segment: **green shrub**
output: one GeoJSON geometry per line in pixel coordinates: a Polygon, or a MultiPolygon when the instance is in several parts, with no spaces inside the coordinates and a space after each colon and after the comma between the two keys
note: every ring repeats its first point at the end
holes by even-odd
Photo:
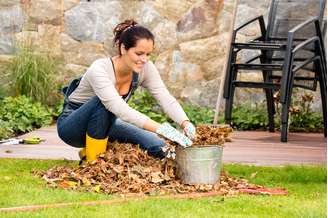
{"type": "Polygon", "coordinates": [[[143,91],[137,90],[129,101],[129,105],[133,108],[142,113],[146,115],[152,119],[160,123],[162,123],[168,121],[168,118],[157,103],[157,102],[151,95],[148,91],[144,90],[143,91]]]}
{"type": "Polygon", "coordinates": [[[201,124],[211,124],[213,123],[214,115],[214,111],[209,108],[197,106],[193,105],[189,103],[183,103],[182,106],[185,112],[192,123],[196,125],[201,124]]]}
{"type": "Polygon", "coordinates": [[[17,53],[9,65],[8,68],[9,77],[12,82],[11,86],[16,96],[25,95],[31,97],[34,101],[38,101],[44,104],[50,104],[52,90],[54,90],[54,80],[53,75],[57,74],[58,70],[58,64],[49,55],[45,53],[41,53],[37,48],[33,46],[28,42],[24,42],[16,49],[17,53]]]}
{"type": "MultiPolygon", "coordinates": [[[[322,114],[318,112],[313,112],[310,107],[313,102],[314,98],[311,94],[306,93],[300,96],[294,95],[291,105],[290,109],[289,122],[289,131],[294,132],[321,132],[323,128],[322,114]]],[[[264,103],[252,106],[249,102],[248,104],[241,105],[233,108],[232,121],[232,125],[235,129],[242,130],[251,130],[266,129],[268,125],[268,118],[266,106],[264,103]]],[[[276,98],[276,102],[275,127],[278,131],[280,129],[281,111],[281,106],[278,100],[280,98],[276,98]]]]}
{"type": "Polygon", "coordinates": [[[268,119],[267,118],[267,112],[266,108],[261,105],[256,105],[252,106],[250,103],[242,105],[233,108],[232,115],[232,126],[237,129],[240,130],[250,130],[265,129],[267,126],[268,119]]]}
{"type": "Polygon", "coordinates": [[[13,124],[13,123],[8,121],[4,121],[0,119],[0,140],[5,138],[9,138],[9,137],[13,136],[14,132],[12,128],[13,124]]]}
{"type": "MultiPolygon", "coordinates": [[[[323,122],[322,113],[312,111],[311,106],[314,101],[314,96],[308,92],[298,96],[294,94],[294,99],[293,97],[290,109],[289,124],[289,131],[294,132],[322,132],[324,127],[323,126],[323,122]]],[[[281,105],[276,103],[276,108],[278,108],[277,113],[277,122],[279,127],[281,105]]],[[[297,89],[294,91],[297,92],[297,89]]]]}
{"type": "Polygon", "coordinates": [[[291,117],[291,123],[290,121],[289,131],[294,132],[322,132],[324,127],[322,115],[316,112],[311,112],[307,113],[304,113],[296,114],[291,117]]]}
{"type": "Polygon", "coordinates": [[[63,108],[64,98],[61,98],[60,101],[57,102],[52,108],[52,115],[54,119],[54,120],[58,120],[57,119],[62,111],[63,108]]]}
{"type": "MultiPolygon", "coordinates": [[[[44,106],[41,105],[41,103],[33,103],[31,99],[25,96],[20,96],[16,97],[7,97],[0,102],[0,120],[3,125],[1,125],[2,131],[10,133],[15,133],[15,134],[27,132],[32,130],[35,128],[39,128],[43,126],[51,124],[52,118],[51,111],[44,106]]],[[[2,135],[6,135],[3,132],[2,135]]]]}

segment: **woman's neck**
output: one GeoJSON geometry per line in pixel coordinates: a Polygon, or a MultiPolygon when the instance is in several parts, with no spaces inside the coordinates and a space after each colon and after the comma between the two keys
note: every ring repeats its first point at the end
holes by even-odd
{"type": "Polygon", "coordinates": [[[129,76],[132,74],[132,70],[125,64],[121,57],[122,56],[114,56],[112,59],[114,65],[116,77],[121,77],[119,78],[129,76]]]}

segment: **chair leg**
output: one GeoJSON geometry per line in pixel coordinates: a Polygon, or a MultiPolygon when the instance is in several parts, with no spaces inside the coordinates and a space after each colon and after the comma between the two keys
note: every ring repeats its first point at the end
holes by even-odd
{"type": "MultiPolygon", "coordinates": [[[[274,121],[275,107],[274,103],[273,90],[271,89],[265,89],[266,98],[268,115],[269,125],[269,132],[274,132],[275,127],[274,126],[274,121]]],[[[265,51],[261,51],[262,55],[261,54],[260,60],[261,64],[267,63],[271,63],[270,58],[268,57],[272,57],[272,53],[270,52],[265,51]]],[[[273,82],[271,81],[273,80],[269,79],[272,74],[272,71],[263,70],[262,73],[264,82],[273,82]]]]}
{"type": "Polygon", "coordinates": [[[275,129],[274,124],[275,104],[274,106],[273,90],[271,89],[269,90],[264,91],[266,92],[267,106],[268,115],[269,121],[269,132],[274,132],[275,129]]]}
{"type": "MultiPolygon", "coordinates": [[[[287,142],[288,134],[288,127],[289,113],[289,109],[291,101],[292,93],[293,81],[293,75],[291,77],[292,79],[287,86],[286,95],[286,100],[285,102],[281,102],[282,109],[281,114],[281,142],[287,142]]],[[[293,74],[293,72],[291,73],[293,74]]]]}
{"type": "Polygon", "coordinates": [[[327,92],[326,87],[325,74],[323,66],[321,61],[319,61],[320,70],[319,73],[319,77],[320,91],[321,95],[322,109],[323,114],[324,128],[324,136],[326,139],[327,135],[327,92]]]}
{"type": "Polygon", "coordinates": [[[282,106],[281,119],[281,142],[287,142],[288,128],[289,109],[289,99],[286,99],[286,102],[281,105],[282,106]]]}
{"type": "Polygon", "coordinates": [[[235,87],[233,84],[230,88],[230,95],[227,99],[226,97],[225,108],[225,123],[231,125],[232,117],[233,100],[234,96],[235,87]]]}
{"type": "Polygon", "coordinates": [[[225,72],[226,74],[224,85],[224,88],[223,97],[227,99],[230,95],[230,91],[232,80],[233,74],[232,76],[233,70],[232,72],[233,68],[232,66],[234,62],[235,64],[235,57],[236,55],[234,51],[232,45],[230,48],[229,55],[227,63],[227,71],[225,72]]]}
{"type": "Polygon", "coordinates": [[[327,138],[327,106],[326,95],[327,97],[326,93],[326,89],[325,91],[323,87],[322,89],[322,85],[320,85],[321,98],[323,111],[324,128],[324,137],[327,138]]]}
{"type": "MultiPolygon", "coordinates": [[[[288,129],[289,109],[292,97],[293,90],[293,86],[294,74],[293,70],[290,70],[290,78],[292,78],[288,81],[287,82],[287,88],[284,93],[285,93],[285,97],[284,98],[287,100],[284,102],[280,101],[281,105],[281,128],[280,132],[281,136],[280,141],[283,142],[287,142],[288,130],[288,129]]],[[[284,96],[280,96],[282,97],[284,96]]]]}
{"type": "Polygon", "coordinates": [[[234,94],[235,86],[231,83],[236,79],[237,75],[237,72],[235,68],[233,67],[233,63],[235,63],[237,53],[233,52],[232,48],[231,48],[229,56],[230,61],[228,62],[229,64],[227,75],[230,78],[226,78],[225,85],[225,93],[224,98],[226,99],[225,104],[225,123],[231,125],[232,117],[232,111],[234,94]]]}

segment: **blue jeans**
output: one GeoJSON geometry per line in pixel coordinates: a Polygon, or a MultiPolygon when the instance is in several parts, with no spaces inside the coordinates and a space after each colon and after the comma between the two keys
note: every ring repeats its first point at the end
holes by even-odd
{"type": "Polygon", "coordinates": [[[116,141],[123,143],[139,144],[141,149],[147,150],[148,154],[158,158],[164,158],[166,154],[162,151],[161,147],[165,146],[165,141],[157,136],[157,134],[140,128],[136,126],[123,121],[115,116],[115,115],[106,109],[97,96],[95,96],[87,102],[83,104],[79,104],[70,102],[64,106],[63,110],[57,121],[57,131],[60,138],[66,143],[75,147],[85,147],[86,133],[92,138],[103,139],[108,136],[110,142],[116,141]]]}

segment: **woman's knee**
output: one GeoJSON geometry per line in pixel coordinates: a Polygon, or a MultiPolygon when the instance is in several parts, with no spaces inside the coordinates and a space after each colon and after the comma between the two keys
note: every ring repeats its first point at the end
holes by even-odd
{"type": "Polygon", "coordinates": [[[77,134],[63,129],[57,126],[57,134],[60,139],[67,144],[73,147],[75,147],[80,148],[85,146],[85,134],[83,135],[77,134]]]}
{"type": "Polygon", "coordinates": [[[94,107],[93,113],[91,114],[90,119],[88,125],[88,129],[87,131],[90,136],[97,138],[104,138],[108,136],[108,133],[109,129],[113,124],[116,118],[116,116],[105,108],[105,107],[97,96],[96,96],[90,100],[94,107]]]}

